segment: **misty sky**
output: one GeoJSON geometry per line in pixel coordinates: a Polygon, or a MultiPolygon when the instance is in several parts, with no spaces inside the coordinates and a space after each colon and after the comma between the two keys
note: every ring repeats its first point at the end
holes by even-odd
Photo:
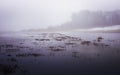
{"type": "Polygon", "coordinates": [[[53,26],[60,25],[66,22],[71,20],[71,15],[74,13],[76,13],[82,10],[98,10],[109,11],[119,9],[120,5],[120,0],[0,0],[0,31],[18,30],[29,29],[34,29],[45,28],[49,26],[53,26]]]}

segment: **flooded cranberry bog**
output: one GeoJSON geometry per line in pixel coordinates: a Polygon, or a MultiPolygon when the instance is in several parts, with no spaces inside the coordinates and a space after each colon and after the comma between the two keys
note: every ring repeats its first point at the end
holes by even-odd
{"type": "Polygon", "coordinates": [[[120,73],[120,33],[49,33],[45,33],[35,32],[37,33],[29,32],[25,33],[21,32],[16,32],[18,33],[4,33],[0,34],[0,75],[119,75],[120,73]]]}

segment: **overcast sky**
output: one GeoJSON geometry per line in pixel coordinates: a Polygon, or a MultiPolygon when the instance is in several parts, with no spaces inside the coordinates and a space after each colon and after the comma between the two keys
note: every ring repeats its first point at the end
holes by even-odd
{"type": "Polygon", "coordinates": [[[15,30],[30,29],[34,29],[45,28],[49,26],[53,26],[60,25],[66,22],[71,20],[71,15],[74,13],[76,13],[82,10],[104,10],[102,11],[109,10],[115,10],[120,8],[120,0],[0,0],[0,28],[1,32],[3,30],[15,30]]]}

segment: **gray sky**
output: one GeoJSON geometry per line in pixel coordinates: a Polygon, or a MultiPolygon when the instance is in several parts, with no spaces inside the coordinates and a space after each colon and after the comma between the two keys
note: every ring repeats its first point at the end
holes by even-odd
{"type": "Polygon", "coordinates": [[[32,28],[36,29],[41,28],[45,28],[49,26],[53,26],[60,25],[66,22],[71,20],[71,15],[80,11],[81,10],[114,10],[119,9],[120,5],[120,0],[0,0],[0,28],[1,32],[3,30],[15,30],[28,29],[32,29],[32,28]]]}

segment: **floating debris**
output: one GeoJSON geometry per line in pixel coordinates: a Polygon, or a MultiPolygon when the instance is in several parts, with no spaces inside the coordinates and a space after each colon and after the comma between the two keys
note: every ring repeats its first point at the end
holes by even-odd
{"type": "Polygon", "coordinates": [[[73,45],[77,44],[72,42],[69,42],[65,43],[65,45],[73,45]]]}
{"type": "Polygon", "coordinates": [[[98,37],[97,40],[99,42],[100,42],[105,38],[102,37],[98,37]]]}
{"type": "Polygon", "coordinates": [[[13,49],[7,49],[4,51],[9,52],[15,52],[20,51],[20,50],[16,48],[11,48],[13,49]]]}
{"type": "Polygon", "coordinates": [[[81,44],[84,45],[90,45],[91,42],[89,41],[82,41],[81,44]]]}
{"type": "Polygon", "coordinates": [[[50,39],[36,39],[34,40],[41,41],[50,41],[50,39]]]}
{"type": "Polygon", "coordinates": [[[51,46],[49,47],[51,51],[64,51],[65,49],[66,48],[61,46],[55,47],[56,46],[51,46]]]}
{"type": "Polygon", "coordinates": [[[11,44],[2,44],[4,45],[0,45],[1,48],[11,48],[15,47],[11,44]]]}
{"type": "Polygon", "coordinates": [[[27,57],[31,56],[35,57],[42,56],[46,56],[44,54],[36,53],[21,53],[23,54],[18,54],[15,56],[20,57],[27,57]]]}
{"type": "Polygon", "coordinates": [[[63,41],[67,39],[66,37],[58,37],[54,38],[56,41],[63,41]]]}

